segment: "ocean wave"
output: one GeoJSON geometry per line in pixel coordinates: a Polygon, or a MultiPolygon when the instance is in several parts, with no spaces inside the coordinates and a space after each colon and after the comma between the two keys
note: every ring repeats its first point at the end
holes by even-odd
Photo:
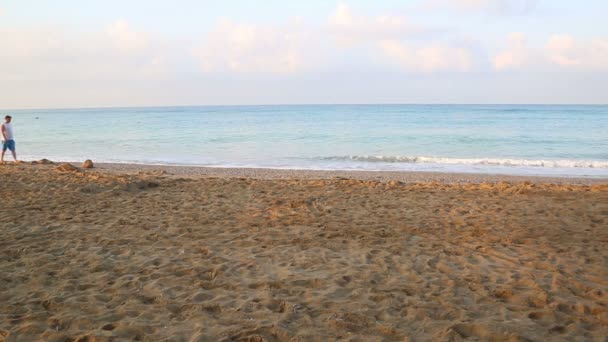
{"type": "Polygon", "coordinates": [[[608,161],[582,160],[537,160],[515,159],[483,158],[454,158],[436,157],[414,156],[337,156],[335,157],[325,157],[320,159],[326,160],[345,161],[395,163],[443,164],[483,165],[500,166],[518,166],[533,167],[556,168],[608,168],[608,161]]]}

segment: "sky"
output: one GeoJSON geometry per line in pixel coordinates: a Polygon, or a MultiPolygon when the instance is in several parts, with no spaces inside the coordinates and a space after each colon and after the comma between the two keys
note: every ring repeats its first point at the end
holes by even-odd
{"type": "Polygon", "coordinates": [[[608,104],[608,0],[346,0],[342,1],[320,0],[295,1],[279,0],[145,0],[0,0],[0,109],[200,105],[386,103],[547,103],[608,104]]]}

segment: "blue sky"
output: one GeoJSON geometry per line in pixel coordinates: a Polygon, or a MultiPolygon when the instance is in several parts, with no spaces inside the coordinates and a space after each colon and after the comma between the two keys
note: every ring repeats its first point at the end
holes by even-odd
{"type": "Polygon", "coordinates": [[[608,10],[607,1],[523,0],[420,0],[280,1],[276,0],[174,1],[0,0],[0,108],[17,108],[296,103],[606,103],[605,89],[608,85],[608,25],[604,17],[608,10]]]}

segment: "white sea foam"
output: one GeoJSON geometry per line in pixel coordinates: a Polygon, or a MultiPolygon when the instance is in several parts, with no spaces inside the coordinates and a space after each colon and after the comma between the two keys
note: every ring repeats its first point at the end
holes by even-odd
{"type": "Polygon", "coordinates": [[[480,165],[503,166],[515,166],[554,168],[599,168],[601,169],[608,168],[608,161],[580,160],[537,160],[515,159],[483,158],[454,158],[436,157],[414,156],[340,156],[334,157],[321,158],[325,160],[347,161],[368,162],[401,163],[436,164],[459,165],[480,165]]]}

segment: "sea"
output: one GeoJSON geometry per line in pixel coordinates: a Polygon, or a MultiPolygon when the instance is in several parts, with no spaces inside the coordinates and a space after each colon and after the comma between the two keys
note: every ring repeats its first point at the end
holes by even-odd
{"type": "Polygon", "coordinates": [[[19,158],[23,160],[46,159],[79,162],[88,159],[98,162],[219,167],[245,167],[287,169],[330,170],[421,171],[576,177],[608,177],[608,105],[261,105],[257,106],[212,106],[68,109],[2,110],[0,115],[12,114],[19,158]]]}

